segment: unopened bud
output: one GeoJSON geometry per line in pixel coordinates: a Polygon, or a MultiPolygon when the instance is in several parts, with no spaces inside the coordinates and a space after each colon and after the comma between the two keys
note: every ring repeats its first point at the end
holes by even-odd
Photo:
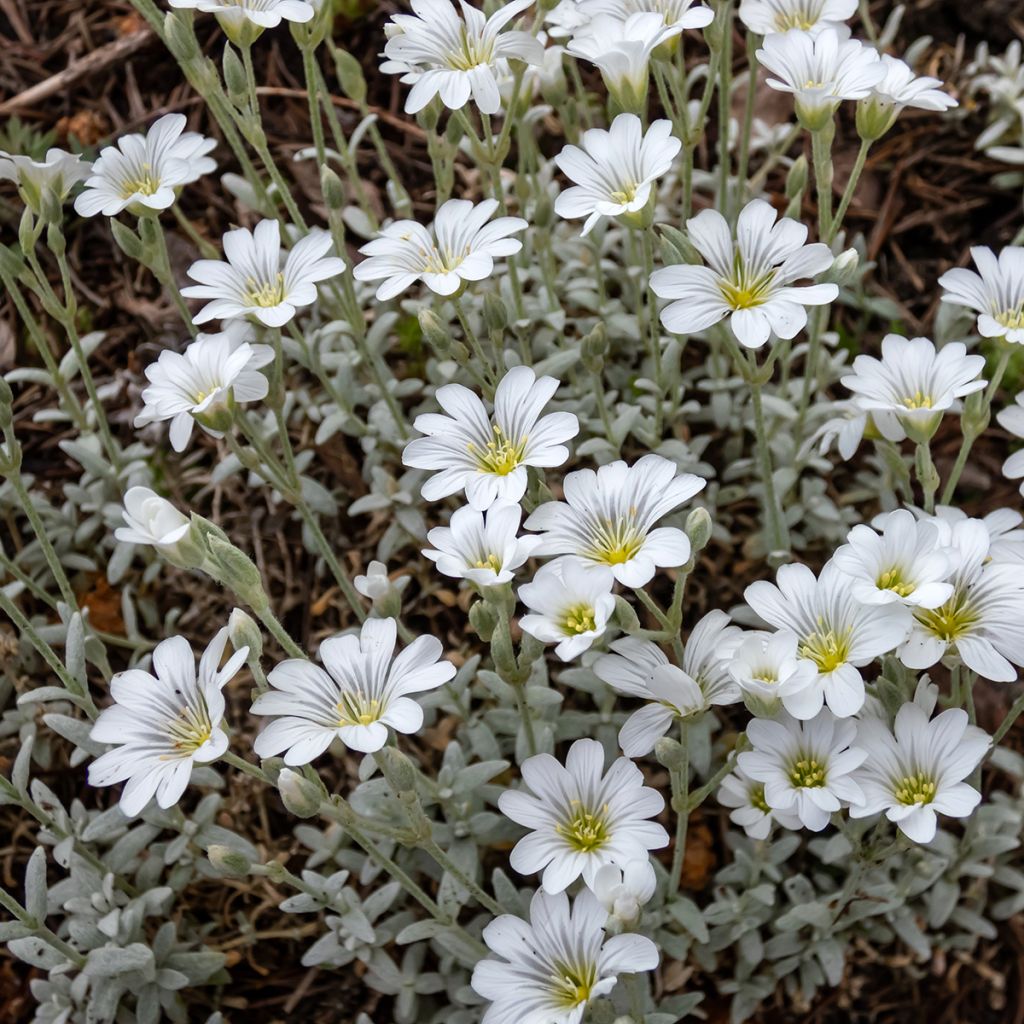
{"type": "Polygon", "coordinates": [[[837,256],[828,272],[823,279],[840,285],[849,284],[856,280],[860,266],[860,257],[855,248],[849,248],[837,256]]]}
{"type": "Polygon", "coordinates": [[[442,358],[449,355],[452,345],[452,338],[448,330],[442,323],[438,316],[431,310],[424,309],[419,312],[418,318],[421,329],[428,344],[438,357],[442,358]]]}
{"type": "Polygon", "coordinates": [[[325,164],[321,169],[320,175],[322,193],[327,207],[332,210],[340,210],[344,208],[346,201],[344,187],[338,174],[331,168],[325,164]]]}
{"type": "Polygon", "coordinates": [[[788,199],[792,200],[802,196],[806,188],[808,180],[808,162],[805,156],[801,154],[793,163],[787,175],[785,186],[785,194],[788,199]]]}
{"type": "Polygon", "coordinates": [[[262,633],[252,617],[240,608],[234,608],[229,617],[228,623],[229,639],[235,651],[248,648],[248,659],[259,661],[263,653],[262,633]]]}
{"type": "Polygon", "coordinates": [[[665,767],[671,770],[682,766],[686,759],[686,751],[682,744],[676,740],[666,736],[661,738],[656,742],[654,750],[656,759],[665,767]]]}
{"type": "Polygon", "coordinates": [[[501,334],[508,325],[508,312],[504,302],[498,295],[489,291],[485,296],[483,314],[485,327],[490,332],[501,334]]]}
{"type": "Polygon", "coordinates": [[[545,191],[541,191],[536,200],[534,208],[533,219],[534,225],[540,229],[544,229],[550,226],[554,219],[554,204],[549,194],[545,191]]]}
{"type": "Polygon", "coordinates": [[[323,798],[323,794],[317,785],[299,773],[289,768],[283,768],[278,776],[277,783],[282,802],[288,811],[300,818],[309,818],[318,814],[323,798]]]}
{"type": "Polygon", "coordinates": [[[493,609],[486,602],[476,602],[470,607],[469,616],[470,624],[485,643],[489,643],[497,624],[497,618],[493,609]]]}
{"type": "Polygon", "coordinates": [[[604,356],[608,349],[607,332],[603,322],[599,322],[581,341],[581,357],[584,364],[590,372],[599,373],[603,366],[604,356]]]}
{"type": "Polygon", "coordinates": [[[210,536],[206,538],[211,560],[217,569],[221,581],[254,610],[261,611],[267,607],[269,603],[263,587],[262,577],[256,565],[247,555],[234,545],[215,536],[210,536]]]}
{"type": "Polygon", "coordinates": [[[703,549],[708,543],[712,534],[713,522],[707,510],[701,507],[697,507],[692,510],[687,517],[685,528],[686,534],[690,541],[693,554],[703,549]]]}
{"type": "Polygon", "coordinates": [[[361,64],[354,56],[344,49],[336,48],[333,53],[336,71],[343,92],[352,100],[361,104],[365,99],[367,91],[366,83],[361,64]]]}
{"type": "Polygon", "coordinates": [[[242,878],[248,875],[251,867],[251,862],[244,854],[226,845],[214,844],[207,849],[207,856],[212,866],[221,874],[228,877],[242,878]]]}
{"type": "Polygon", "coordinates": [[[109,223],[115,242],[124,254],[136,262],[141,262],[144,250],[142,242],[131,228],[117,220],[112,218],[109,223]]]}
{"type": "Polygon", "coordinates": [[[168,48],[175,57],[182,61],[186,61],[198,56],[200,52],[196,38],[191,26],[190,16],[183,13],[169,12],[164,17],[164,37],[168,48]]]}
{"type": "Polygon", "coordinates": [[[235,49],[229,43],[225,43],[222,62],[225,85],[229,97],[236,106],[240,107],[246,102],[248,94],[248,85],[244,67],[235,49]]]}
{"type": "Polygon", "coordinates": [[[416,780],[416,772],[409,758],[395,747],[385,746],[377,754],[380,765],[391,787],[399,794],[415,794],[416,780]]]}

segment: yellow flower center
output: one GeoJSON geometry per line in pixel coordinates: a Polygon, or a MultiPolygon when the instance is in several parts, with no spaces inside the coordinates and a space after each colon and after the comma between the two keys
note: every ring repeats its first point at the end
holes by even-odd
{"type": "Polygon", "coordinates": [[[930,804],[935,796],[937,788],[936,783],[920,772],[915,775],[911,775],[904,778],[894,787],[893,793],[898,802],[906,806],[930,804]]]}
{"type": "Polygon", "coordinates": [[[879,589],[891,591],[901,597],[906,597],[916,589],[914,583],[905,581],[900,567],[893,567],[880,574],[876,581],[876,585],[879,589]]]}
{"type": "Polygon", "coordinates": [[[995,314],[994,319],[1003,326],[1012,329],[1019,329],[1024,328],[1024,305],[1015,308],[1004,310],[995,314]]]}
{"type": "Polygon", "coordinates": [[[763,813],[769,813],[770,809],[765,799],[764,793],[765,789],[764,784],[759,784],[751,787],[748,794],[748,798],[751,805],[763,813]]]}
{"type": "Polygon", "coordinates": [[[816,9],[813,13],[808,4],[795,10],[777,13],[774,20],[777,31],[781,33],[794,29],[808,31],[815,27],[820,13],[816,9]]]}
{"type": "Polygon", "coordinates": [[[789,779],[795,788],[820,788],[825,785],[826,775],[826,767],[820,763],[812,756],[802,755],[800,759],[793,763],[790,769],[789,779]]]}
{"type": "Polygon", "coordinates": [[[777,684],[778,680],[777,675],[774,671],[768,668],[756,670],[751,673],[751,678],[756,681],[772,685],[777,684]]]}
{"type": "Polygon", "coordinates": [[[578,635],[596,630],[596,615],[593,607],[585,604],[581,604],[570,607],[566,612],[563,623],[563,630],[570,635],[578,635]]]}
{"type": "Polygon", "coordinates": [[[498,555],[493,554],[489,554],[483,559],[479,559],[474,563],[474,567],[478,569],[490,569],[497,573],[501,571],[502,563],[498,555]]]}
{"type": "Polygon", "coordinates": [[[912,396],[902,398],[902,404],[908,409],[931,409],[933,405],[932,397],[924,394],[920,389],[912,396]]]}
{"type": "MultiPolygon", "coordinates": [[[[213,727],[205,702],[204,700],[198,708],[186,707],[181,710],[177,718],[169,723],[168,730],[173,746],[180,756],[189,756],[206,743],[212,735],[213,727]]],[[[172,755],[164,755],[164,760],[169,759],[172,755]]]]}
{"type": "Polygon", "coordinates": [[[610,565],[623,564],[636,556],[642,548],[645,539],[643,533],[636,528],[635,521],[637,511],[636,507],[630,508],[627,516],[610,519],[598,523],[592,534],[593,538],[590,548],[583,552],[584,556],[594,561],[610,565]]]}
{"type": "Polygon", "coordinates": [[[481,471],[501,476],[505,476],[511,473],[521,464],[525,454],[528,438],[524,437],[515,442],[506,435],[500,425],[495,424],[492,429],[494,437],[482,449],[474,443],[467,444],[467,451],[476,461],[481,471]]]}
{"type": "Polygon", "coordinates": [[[820,629],[806,637],[799,649],[800,656],[810,660],[816,664],[820,673],[830,673],[847,662],[850,650],[851,628],[840,633],[832,629],[820,629]]]}
{"type": "Polygon", "coordinates": [[[255,279],[249,278],[246,283],[248,290],[243,294],[243,299],[248,305],[263,308],[269,308],[279,305],[284,299],[284,274],[279,272],[273,282],[258,283],[255,279]]]}
{"type": "Polygon", "coordinates": [[[578,800],[572,802],[575,808],[573,817],[566,822],[556,825],[556,831],[575,852],[588,853],[600,848],[607,842],[609,835],[607,819],[607,804],[595,812],[586,809],[578,800]]]}
{"type": "Polygon", "coordinates": [[[336,706],[338,714],[338,727],[351,726],[367,726],[379,720],[383,712],[382,702],[378,699],[370,699],[359,693],[343,693],[336,706]]]}
{"type": "Polygon", "coordinates": [[[445,55],[445,63],[451,70],[470,71],[479,66],[489,64],[493,56],[493,43],[485,39],[470,37],[464,25],[460,30],[460,43],[458,51],[452,51],[445,55]]]}
{"type": "Polygon", "coordinates": [[[613,202],[625,205],[631,203],[636,197],[636,185],[631,185],[621,189],[610,192],[609,197],[613,202]]]}
{"type": "Polygon", "coordinates": [[[758,275],[752,275],[743,260],[738,248],[734,255],[732,275],[728,278],[721,278],[718,283],[719,290],[726,304],[735,310],[755,308],[764,304],[768,299],[770,290],[777,273],[770,269],[758,275]]]}
{"type": "Polygon", "coordinates": [[[928,632],[949,644],[955,643],[960,638],[969,634],[979,619],[978,613],[968,605],[965,594],[958,592],[939,608],[930,610],[920,609],[915,612],[915,616],[928,632]]]}
{"type": "Polygon", "coordinates": [[[160,179],[152,175],[151,165],[143,163],[140,177],[123,181],[121,192],[122,198],[127,199],[137,194],[145,196],[153,196],[161,186],[160,179]]]}
{"type": "Polygon", "coordinates": [[[559,1009],[573,1009],[587,1003],[597,982],[597,973],[595,964],[577,965],[555,964],[552,979],[552,994],[559,1009]]]}

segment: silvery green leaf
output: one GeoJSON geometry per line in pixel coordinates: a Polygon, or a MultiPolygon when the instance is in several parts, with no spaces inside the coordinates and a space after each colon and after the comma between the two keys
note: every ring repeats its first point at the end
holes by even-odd
{"type": "Polygon", "coordinates": [[[824,938],[814,944],[814,952],[830,985],[835,986],[839,984],[842,978],[845,962],[845,958],[843,949],[839,942],[831,938],[824,938]]]}
{"type": "Polygon", "coordinates": [[[29,777],[32,753],[35,737],[29,735],[22,744],[15,759],[11,774],[11,782],[17,793],[24,797],[27,793],[29,788],[29,777]]]}
{"type": "Polygon", "coordinates": [[[445,929],[435,937],[435,942],[442,948],[456,959],[459,963],[468,968],[474,967],[480,961],[480,950],[465,938],[463,932],[452,929],[445,929]]]}
{"type": "Polygon", "coordinates": [[[692,901],[683,896],[669,902],[668,909],[671,916],[677,921],[700,942],[705,943],[709,941],[708,929],[700,910],[692,901]]]}
{"type": "Polygon", "coordinates": [[[25,874],[25,909],[38,923],[42,923],[47,915],[46,853],[42,847],[36,847],[28,861],[25,874]]]}
{"type": "Polygon", "coordinates": [[[17,920],[0,922],[0,942],[7,943],[24,937],[32,934],[32,930],[17,920]]]}
{"type": "Polygon", "coordinates": [[[395,939],[399,945],[404,945],[433,938],[445,930],[447,926],[431,918],[418,921],[406,926],[400,930],[395,939]]]}
{"type": "Polygon", "coordinates": [[[113,977],[135,971],[149,972],[154,966],[153,952],[142,943],[133,943],[123,948],[112,946],[100,947],[89,952],[84,971],[89,976],[103,978],[113,977]]]}
{"type": "Polygon", "coordinates": [[[58,734],[95,757],[100,755],[107,749],[106,745],[90,739],[91,723],[86,720],[73,718],[62,714],[50,713],[43,716],[44,721],[48,727],[58,734]]]}
{"type": "Polygon", "coordinates": [[[7,943],[7,947],[11,953],[19,959],[35,967],[46,970],[61,966],[68,963],[64,954],[55,949],[42,939],[33,936],[13,939],[7,943]]]}

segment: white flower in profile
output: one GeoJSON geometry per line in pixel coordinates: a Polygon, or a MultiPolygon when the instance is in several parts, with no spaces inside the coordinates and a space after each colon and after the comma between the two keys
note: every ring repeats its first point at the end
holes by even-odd
{"type": "Polygon", "coordinates": [[[603,865],[596,874],[592,891],[609,915],[609,924],[618,928],[631,928],[639,922],[643,908],[655,894],[657,882],[655,872],[648,857],[630,861],[621,867],[613,864],[603,865]]]}
{"type": "Polygon", "coordinates": [[[568,412],[540,413],[559,387],[559,381],[549,376],[537,378],[532,369],[520,366],[509,370],[496,387],[493,414],[489,416],[479,396],[460,384],[446,384],[435,391],[436,400],[447,415],[427,413],[417,417],[413,427],[427,436],[409,441],[403,452],[403,464],[413,468],[439,471],[422,485],[423,499],[434,502],[464,489],[470,507],[483,512],[498,500],[519,503],[527,488],[527,467],[550,468],[560,466],[570,455],[564,443],[579,433],[578,417],[568,412]]]}
{"type": "Polygon", "coordinates": [[[622,584],[635,588],[648,584],[658,568],[681,566],[690,558],[691,545],[684,531],[673,527],[654,528],[655,523],[699,492],[707,481],[690,473],[678,474],[676,464],[658,455],[648,453],[631,466],[620,460],[604,465],[596,471],[585,469],[568,473],[563,482],[565,501],[544,503],[527,518],[525,528],[543,533],[536,555],[572,554],[588,567],[607,567],[622,584]]]}
{"type": "Polygon", "coordinates": [[[603,14],[595,16],[577,30],[566,47],[567,53],[597,66],[607,88],[623,109],[639,113],[644,109],[649,81],[649,64],[653,53],[658,47],[679,35],[684,27],[681,23],[667,24],[662,14],[648,11],[630,15],[625,21],[611,15],[603,14]]]}
{"type": "Polygon", "coordinates": [[[252,232],[242,227],[226,232],[222,240],[226,261],[203,259],[192,264],[187,273],[198,284],[182,289],[182,296],[212,300],[193,319],[197,325],[211,320],[250,317],[269,327],[281,327],[295,316],[297,307],[310,306],[317,298],[316,283],[343,273],[346,264],[340,258],[326,255],[333,243],[330,233],[314,228],[290,249],[282,267],[280,224],[277,220],[262,220],[252,232]]]}
{"type": "Polygon", "coordinates": [[[119,802],[122,812],[130,817],[141,813],[154,795],[161,809],[175,806],[189,783],[193,766],[214,761],[228,748],[228,735],[220,728],[226,706],[222,689],[244,663],[249,648],[240,648],[219,668],[229,633],[226,627],[218,632],[201,657],[197,676],[194,654],[187,640],[179,635],[160,642],[153,651],[153,673],[134,668],[113,675],[109,688],[115,703],[101,712],[89,734],[92,741],[117,745],[93,761],[87,772],[90,785],[107,786],[127,781],[119,802]]]}
{"type": "Polygon", "coordinates": [[[152,546],[176,565],[191,560],[188,556],[192,548],[188,536],[191,523],[189,518],[181,513],[173,504],[146,487],[136,486],[125,492],[122,516],[126,525],[115,529],[115,539],[123,543],[152,546]]]}
{"type": "Polygon", "coordinates": [[[890,333],[882,340],[881,359],[866,355],[858,355],[853,362],[853,372],[840,378],[843,385],[854,393],[854,403],[870,415],[880,433],[890,441],[900,441],[907,435],[916,440],[928,440],[938,427],[943,413],[960,411],[958,399],[984,388],[987,382],[978,376],[985,368],[984,356],[968,355],[964,343],[951,342],[938,349],[927,337],[909,339],[890,333]]]}
{"type": "Polygon", "coordinates": [[[739,754],[737,764],[748,777],[764,785],[763,800],[772,811],[796,816],[805,828],[817,832],[825,828],[832,813],[842,808],[863,803],[864,795],[853,774],[867,758],[867,752],[855,745],[857,726],[855,721],[838,719],[824,708],[810,721],[799,721],[786,714],[775,720],[755,719],[748,724],[747,733],[752,749],[739,754]]]}
{"type": "Polygon", "coordinates": [[[591,891],[583,889],[571,905],[565,893],[553,895],[538,890],[531,899],[529,923],[512,915],[500,915],[485,927],[481,936],[498,959],[483,959],[476,964],[471,981],[472,988],[491,1004],[483,1014],[482,1024],[580,1024],[590,1002],[607,995],[615,987],[619,975],[652,971],[659,963],[658,949],[649,938],[631,933],[605,937],[606,911],[591,891]]]}
{"type": "Polygon", "coordinates": [[[649,850],[664,848],[670,839],[661,824],[648,820],[662,811],[665,802],[659,792],[644,785],[643,772],[626,757],[616,759],[605,773],[603,746],[594,739],[579,739],[571,745],[564,767],[550,754],[539,754],[524,760],[521,769],[525,788],[500,794],[498,805],[504,815],[531,831],[518,842],[510,854],[510,864],[520,875],[543,871],[542,886],[547,893],[560,893],[580,876],[592,888],[598,870],[607,863],[623,867],[633,860],[646,858],[649,850]]]}
{"type": "Polygon", "coordinates": [[[385,74],[403,74],[401,81],[412,86],[405,104],[405,113],[416,114],[437,95],[448,109],[459,110],[472,99],[482,114],[496,114],[501,106],[498,79],[509,59],[516,59],[530,65],[539,65],[543,59],[543,46],[530,32],[501,30],[532,4],[534,0],[514,0],[501,6],[488,18],[483,12],[460,0],[462,18],[449,0],[411,0],[412,14],[394,14],[386,30],[389,36],[383,53],[388,59],[380,67],[385,74]]]}
{"type": "Polygon", "coordinates": [[[284,20],[297,23],[305,23],[313,19],[317,8],[307,0],[167,0],[172,8],[197,10],[204,13],[213,13],[224,30],[233,41],[244,37],[251,42],[262,29],[276,27],[284,20]]]}
{"type": "Polygon", "coordinates": [[[1024,247],[1008,246],[1002,249],[997,257],[989,247],[976,246],[970,250],[978,272],[962,268],[951,269],[939,278],[938,283],[944,290],[940,300],[974,309],[978,314],[977,326],[980,334],[987,338],[1001,338],[1011,344],[1024,344],[1024,247]]]}
{"type": "Polygon", "coordinates": [[[855,14],[857,9],[857,0],[741,0],[738,13],[741,20],[750,32],[765,36],[796,30],[800,30],[814,36],[826,30],[842,30],[845,22],[855,14]]]}
{"type": "Polygon", "coordinates": [[[780,705],[797,718],[810,718],[821,708],[821,694],[815,691],[818,685],[817,673],[812,662],[799,657],[797,637],[785,629],[773,634],[759,631],[747,633],[737,647],[728,663],[729,672],[743,694],[749,709],[756,715],[767,717],[776,713],[780,705]]]}
{"type": "Polygon", "coordinates": [[[704,28],[714,20],[714,13],[712,9],[694,0],[578,0],[579,12],[583,18],[589,20],[601,15],[611,16],[623,22],[633,15],[648,12],[660,15],[667,26],[680,26],[683,30],[704,28]]]}
{"type": "Polygon", "coordinates": [[[491,198],[474,204],[467,200],[451,199],[438,209],[434,222],[427,228],[413,220],[399,220],[383,228],[379,237],[365,244],[359,251],[368,258],[354,266],[353,275],[359,281],[383,281],[376,291],[376,298],[381,301],[393,298],[420,280],[434,293],[444,296],[455,295],[469,282],[483,280],[493,273],[495,259],[519,253],[522,242],[509,236],[528,227],[527,221],[518,217],[501,217],[490,220],[499,203],[491,198]]]}
{"type": "Polygon", "coordinates": [[[661,323],[671,333],[688,334],[704,330],[728,318],[733,335],[745,348],[761,348],[773,334],[782,339],[793,339],[807,324],[806,306],[827,305],[838,296],[838,286],[832,283],[796,287],[792,282],[812,277],[828,269],[834,261],[830,249],[823,243],[806,244],[808,227],[789,217],[776,218],[774,207],[759,198],[747,204],[738,216],[735,241],[725,218],[710,207],[686,222],[690,240],[708,265],[672,265],[653,272],[649,283],[657,296],[673,301],[661,311],[661,323]]]}
{"type": "Polygon", "coordinates": [[[653,217],[654,182],[669,170],[683,144],[671,135],[672,125],[668,120],[655,120],[645,134],[639,117],[630,113],[621,113],[613,120],[609,130],[594,128],[583,132],[581,147],[566,145],[554,160],[560,169],[575,185],[561,192],[555,203],[555,212],[567,219],[586,217],[581,234],[586,236],[602,217],[621,217],[625,223],[638,227],[647,226],[648,214],[653,217]]]}
{"type": "Polygon", "coordinates": [[[133,423],[138,428],[149,423],[171,420],[169,437],[173,449],[178,452],[185,451],[195,422],[214,437],[220,437],[230,424],[232,410],[235,404],[261,400],[268,393],[268,379],[258,370],[272,361],[274,352],[270,346],[250,343],[251,329],[245,322],[234,321],[219,334],[199,335],[181,354],[167,349],[144,371],[150,383],[142,392],[143,409],[133,423]]]}
{"type": "Polygon", "coordinates": [[[898,655],[905,666],[919,670],[927,669],[946,656],[954,656],[978,675],[994,681],[1014,681],[1017,677],[1015,666],[1024,666],[1024,578],[1017,562],[996,562],[990,558],[991,537],[986,524],[976,519],[965,519],[949,525],[949,552],[955,563],[952,574],[953,594],[946,602],[932,609],[915,608],[910,636],[899,648],[898,655]]]}
{"type": "Polygon", "coordinates": [[[781,566],[777,573],[777,586],[765,581],[757,581],[746,588],[744,596],[749,606],[770,625],[793,633],[797,638],[799,659],[811,662],[817,670],[816,685],[806,691],[807,703],[801,702],[800,712],[803,717],[812,717],[824,701],[836,716],[843,718],[856,714],[864,703],[865,689],[860,669],[878,657],[895,649],[906,640],[910,630],[910,611],[903,605],[863,605],[853,596],[851,582],[831,561],[817,578],[807,566],[797,563],[781,566]]]}
{"type": "Polygon", "coordinates": [[[767,36],[756,55],[761,64],[774,76],[767,79],[767,84],[774,89],[793,94],[797,116],[806,129],[814,131],[822,129],[832,117],[842,100],[863,100],[882,79],[885,72],[876,49],[828,27],[814,34],[798,29],[767,36]]]}
{"type": "MultiPolygon", "coordinates": [[[[1024,439],[1024,391],[1016,396],[1014,405],[999,411],[996,417],[999,424],[1012,435],[1018,438],[1024,439]]],[[[1024,477],[1024,448],[1009,456],[1004,462],[1002,468],[1003,475],[1012,480],[1024,477]]],[[[1024,495],[1024,482],[1020,489],[1024,495]]]]}
{"type": "MultiPolygon", "coordinates": [[[[985,515],[979,520],[986,529],[990,540],[988,559],[994,562],[1024,563],[1024,529],[1020,528],[1024,520],[1024,516],[1016,510],[1001,508],[985,515]]],[[[933,522],[940,530],[943,546],[952,546],[953,528],[971,518],[961,509],[946,505],[936,505],[933,516],[912,505],[909,509],[916,517],[933,522]]]]}
{"type": "Polygon", "coordinates": [[[614,581],[611,572],[585,569],[575,558],[561,558],[547,564],[538,571],[531,582],[519,587],[518,597],[531,612],[520,619],[520,628],[545,644],[556,644],[555,653],[563,661],[569,661],[581,654],[602,637],[615,607],[615,600],[612,591],[614,581]]]}
{"type": "Polygon", "coordinates": [[[774,810],[765,802],[765,784],[748,777],[740,767],[736,767],[722,782],[716,794],[720,804],[731,809],[729,817],[733,823],[743,828],[749,838],[757,840],[767,839],[774,822],[788,829],[795,830],[801,827],[801,820],[793,811],[774,810]]]}
{"type": "Polygon", "coordinates": [[[824,408],[830,408],[834,413],[817,428],[801,449],[799,457],[804,457],[815,448],[820,456],[826,454],[834,444],[841,458],[848,462],[854,456],[869,427],[869,416],[851,400],[842,400],[826,404],[824,408]]]}
{"type": "Polygon", "coordinates": [[[173,204],[181,187],[216,169],[216,163],[206,155],[217,145],[215,140],[184,132],[186,117],[180,114],[169,114],[157,119],[146,134],[133,133],[120,138],[115,145],[103,149],[74,205],[76,212],[85,218],[101,214],[110,218],[126,210],[136,214],[167,209],[173,204]]]}
{"type": "Polygon", "coordinates": [[[911,107],[931,111],[942,112],[957,106],[957,101],[941,89],[942,81],[933,77],[925,76],[917,77],[906,62],[883,53],[880,59],[885,74],[868,96],[858,102],[856,118],[858,132],[863,139],[874,140],[888,132],[904,109],[911,107]]]}
{"type": "MultiPolygon", "coordinates": [[[[672,664],[658,646],[650,641],[635,637],[624,637],[610,644],[612,653],[600,656],[592,667],[595,674],[619,694],[647,701],[645,706],[632,713],[619,731],[618,743],[628,757],[644,756],[652,751],[658,739],[667,733],[675,722],[701,715],[711,707],[735,703],[740,697],[739,688],[728,680],[728,676],[713,675],[707,687],[683,669],[672,664]]],[[[717,630],[717,656],[723,661],[733,641],[732,632],[740,632],[733,627],[729,631],[717,630]]],[[[696,628],[684,650],[698,649],[702,642],[696,628]]]]}
{"type": "Polygon", "coordinates": [[[359,594],[373,601],[380,600],[392,590],[392,583],[385,563],[378,560],[371,560],[365,574],[356,575],[353,579],[353,585],[359,594]]]}
{"type": "Polygon", "coordinates": [[[905,508],[875,517],[872,526],[858,524],[851,529],[846,543],[837,549],[832,559],[837,568],[850,579],[853,596],[863,603],[873,605],[901,604],[928,609],[937,608],[951,597],[954,587],[948,580],[954,565],[942,544],[940,529],[932,522],[918,519],[905,508]]]}
{"type": "Polygon", "coordinates": [[[63,203],[75,185],[89,177],[92,167],[90,163],[83,161],[80,155],[72,154],[57,148],[47,150],[44,160],[38,161],[26,155],[12,154],[0,149],[0,180],[10,180],[14,182],[24,203],[37,214],[42,212],[43,197],[47,194],[54,196],[58,203],[63,203]]]}
{"type": "Polygon", "coordinates": [[[966,711],[952,707],[930,720],[929,712],[916,702],[908,702],[899,709],[891,732],[887,721],[871,717],[858,722],[856,743],[867,753],[867,759],[854,775],[864,794],[863,804],[850,807],[851,818],[869,817],[881,812],[915,843],[931,843],[936,833],[938,813],[960,818],[968,817],[981,800],[981,794],[965,781],[990,748],[990,738],[983,730],[969,724],[966,711]]]}
{"type": "Polygon", "coordinates": [[[539,539],[531,536],[517,537],[522,511],[517,503],[497,502],[485,513],[466,507],[460,508],[453,513],[448,527],[430,529],[427,540],[435,549],[424,549],[423,554],[435,563],[440,573],[455,578],[464,578],[481,587],[498,585],[510,581],[530,556],[539,539]]]}
{"type": "Polygon", "coordinates": [[[443,645],[434,637],[419,637],[394,657],[397,632],[396,620],[372,618],[363,622],[360,633],[329,638],[320,643],[319,654],[323,669],[306,659],[289,659],[277,665],[267,676],[272,689],[257,696],[252,706],[252,714],[275,716],[255,739],[254,750],[262,759],[284,753],[285,764],[295,767],[313,762],[337,737],[352,750],[368,753],[381,749],[388,740],[388,727],[405,734],[415,733],[423,723],[423,708],[409,695],[437,688],[455,676],[455,665],[441,658],[443,645]]]}

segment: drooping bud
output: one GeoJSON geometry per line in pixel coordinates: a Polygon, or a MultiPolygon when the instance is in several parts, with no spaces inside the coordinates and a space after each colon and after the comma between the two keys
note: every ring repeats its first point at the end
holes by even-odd
{"type": "Polygon", "coordinates": [[[310,818],[318,813],[323,799],[323,795],[317,785],[299,773],[289,768],[283,768],[279,774],[277,783],[283,804],[290,812],[300,818],[310,818]]]}
{"type": "Polygon", "coordinates": [[[223,876],[237,878],[242,878],[248,876],[251,866],[251,862],[244,854],[226,845],[214,844],[207,849],[207,856],[212,866],[223,876]]]}

